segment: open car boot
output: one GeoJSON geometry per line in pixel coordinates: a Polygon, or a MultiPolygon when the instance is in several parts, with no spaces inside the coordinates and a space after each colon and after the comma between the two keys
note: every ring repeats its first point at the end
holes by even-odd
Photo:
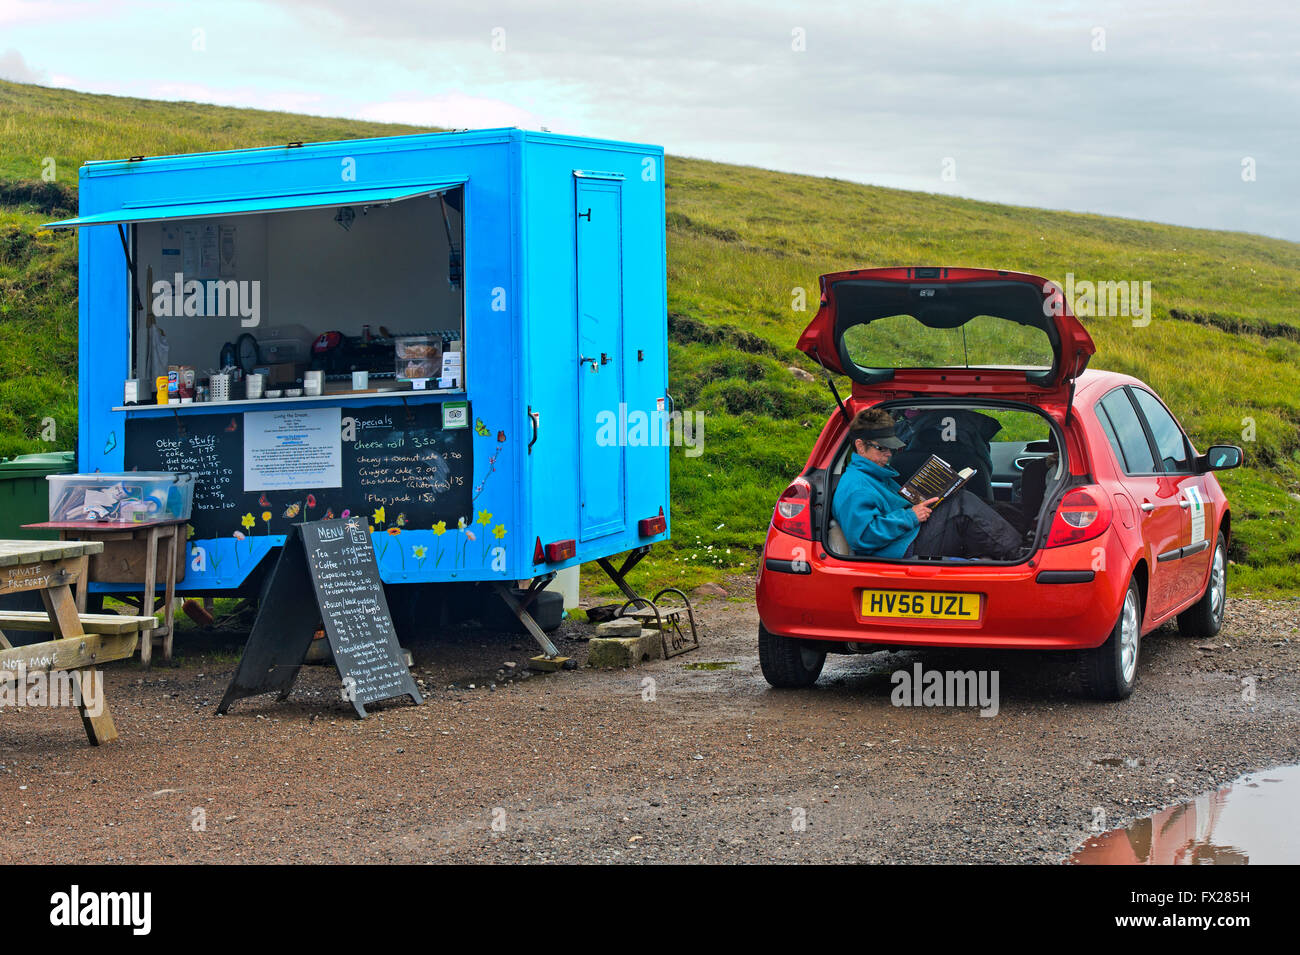
{"type": "MultiPolygon", "coordinates": [[[[946,559],[1001,562],[1026,560],[1036,549],[1043,512],[1064,474],[1055,429],[1046,416],[1024,404],[969,405],[931,402],[913,405],[889,403],[886,407],[896,419],[897,434],[908,444],[895,453],[890,465],[899,473],[898,482],[904,485],[933,453],[955,471],[970,467],[974,471],[961,490],[939,504],[920,531],[904,561],[938,561],[946,559]]],[[[827,549],[836,556],[870,558],[852,551],[834,518],[827,521],[827,549]]],[[[846,443],[828,481],[828,502],[832,497],[853,453],[846,443]]]]}

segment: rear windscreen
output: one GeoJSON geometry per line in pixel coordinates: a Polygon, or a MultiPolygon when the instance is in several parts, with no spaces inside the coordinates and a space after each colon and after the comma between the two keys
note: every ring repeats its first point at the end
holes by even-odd
{"type": "Polygon", "coordinates": [[[938,285],[865,282],[840,282],[835,287],[837,328],[844,357],[865,371],[904,368],[953,367],[1011,367],[1045,371],[1052,369],[1056,352],[1053,317],[1044,314],[1040,290],[1021,282],[970,283],[959,285],[938,285]]]}

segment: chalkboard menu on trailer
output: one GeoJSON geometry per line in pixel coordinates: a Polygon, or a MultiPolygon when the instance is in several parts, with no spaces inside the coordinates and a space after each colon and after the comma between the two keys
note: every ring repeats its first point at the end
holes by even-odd
{"type": "Polygon", "coordinates": [[[275,691],[286,698],[310,647],[317,624],[317,615],[303,609],[306,596],[312,593],[342,682],[342,696],[364,718],[366,704],[406,695],[418,704],[423,701],[403,660],[380,579],[368,530],[363,519],[350,518],[293,525],[278,560],[238,667],[217,712],[224,713],[235,700],[275,691]]]}
{"type": "Polygon", "coordinates": [[[192,523],[198,538],[230,537],[235,532],[250,534],[286,534],[293,523],[371,514],[383,506],[387,524],[419,529],[471,515],[472,433],[468,428],[443,430],[440,404],[276,409],[214,414],[181,414],[129,419],[126,426],[125,468],[196,473],[192,523]]]}

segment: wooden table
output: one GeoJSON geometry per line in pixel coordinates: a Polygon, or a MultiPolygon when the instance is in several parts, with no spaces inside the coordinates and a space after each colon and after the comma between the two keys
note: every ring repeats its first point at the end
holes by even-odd
{"type": "MultiPolygon", "coordinates": [[[[108,576],[92,567],[85,580],[122,584],[123,591],[133,589],[137,580],[143,581],[140,614],[153,614],[156,608],[158,555],[161,545],[166,545],[163,586],[164,623],[149,632],[140,643],[141,662],[150,665],[154,643],[160,644],[164,661],[172,658],[174,634],[174,613],[178,550],[183,548],[186,519],[148,522],[46,522],[24,525],[24,528],[58,531],[61,540],[97,541],[114,548],[135,543],[143,545],[123,570],[108,576]]],[[[78,612],[85,612],[87,588],[84,584],[78,587],[76,598],[78,612]]]]}
{"type": "Polygon", "coordinates": [[[0,595],[39,591],[46,611],[0,611],[0,628],[51,631],[54,640],[13,648],[0,631],[0,669],[4,674],[67,671],[75,683],[78,708],[90,743],[96,745],[118,738],[103,692],[102,674],[94,672],[95,665],[133,655],[141,631],[156,625],[155,618],[112,615],[79,615],[70,585],[84,581],[88,557],[103,551],[102,542],[60,541],[0,540],[0,595]],[[101,706],[87,707],[87,692],[101,706]]]}

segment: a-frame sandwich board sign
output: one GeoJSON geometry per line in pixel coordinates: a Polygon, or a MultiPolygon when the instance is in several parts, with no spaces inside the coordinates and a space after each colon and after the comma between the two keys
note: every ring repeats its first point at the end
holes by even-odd
{"type": "Polygon", "coordinates": [[[408,695],[415,704],[423,702],[398,645],[366,522],[360,516],[292,525],[276,564],[238,667],[217,711],[224,714],[235,700],[276,691],[281,700],[287,698],[313,640],[318,617],[303,605],[312,594],[342,681],[342,697],[353,705],[359,717],[366,716],[365,704],[408,695]]]}

